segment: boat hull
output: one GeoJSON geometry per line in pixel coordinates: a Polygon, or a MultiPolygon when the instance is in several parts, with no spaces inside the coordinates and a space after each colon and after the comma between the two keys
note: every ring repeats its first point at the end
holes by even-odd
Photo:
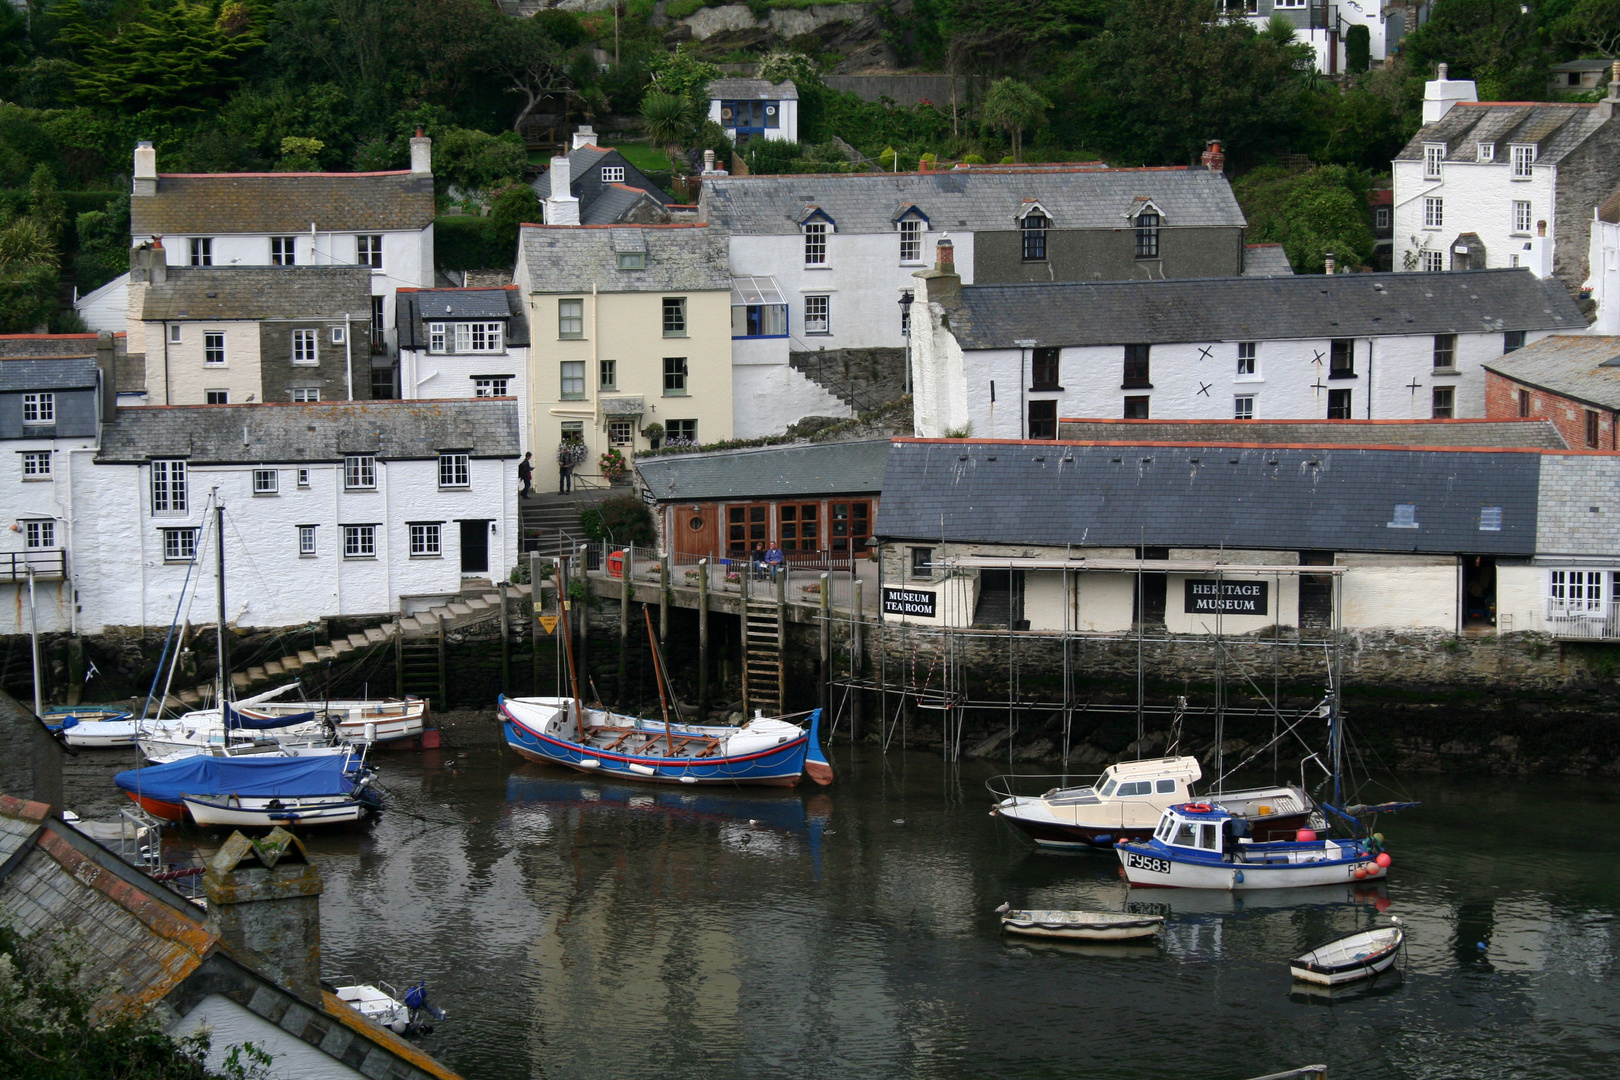
{"type": "Polygon", "coordinates": [[[184,808],[198,825],[236,827],[306,826],[351,823],[359,820],[367,811],[367,805],[349,795],[329,797],[282,798],[278,799],[229,796],[184,797],[184,808]]]}
{"type": "Polygon", "coordinates": [[[124,747],[136,741],[138,726],[134,720],[120,721],[87,721],[62,729],[61,737],[68,746],[79,748],[124,747]]]}
{"type": "Polygon", "coordinates": [[[173,822],[182,820],[186,811],[182,803],[166,801],[133,792],[126,792],[129,798],[149,814],[161,820],[173,822]]]}
{"type": "Polygon", "coordinates": [[[499,704],[506,743],[518,755],[531,761],[564,766],[581,772],[640,782],[675,784],[714,784],[791,787],[797,784],[805,769],[807,755],[814,729],[791,740],[754,753],[715,758],[665,757],[620,753],[587,746],[538,730],[516,717],[503,697],[499,704]]]}
{"type": "Polygon", "coordinates": [[[1295,888],[1350,883],[1369,883],[1387,876],[1387,868],[1379,866],[1365,850],[1353,842],[1320,842],[1271,846],[1284,849],[1275,853],[1288,861],[1260,862],[1255,858],[1266,853],[1255,851],[1245,860],[1194,859],[1171,854],[1160,844],[1121,844],[1116,847],[1125,876],[1133,888],[1177,888],[1240,891],[1295,888]]]}
{"type": "Polygon", "coordinates": [[[1004,932],[1026,937],[1065,941],[1090,941],[1095,942],[1140,940],[1153,937],[1161,931],[1165,920],[1160,916],[1141,916],[1121,917],[1102,912],[1089,917],[1074,913],[1038,912],[1012,912],[1002,917],[1001,925],[1004,932]],[[1067,915],[1072,917],[1045,917],[1067,915]]]}
{"type": "Polygon", "coordinates": [[[1319,986],[1336,987],[1372,978],[1390,969],[1397,959],[1403,940],[1403,932],[1396,928],[1359,932],[1319,947],[1290,961],[1290,970],[1294,979],[1319,986]]]}

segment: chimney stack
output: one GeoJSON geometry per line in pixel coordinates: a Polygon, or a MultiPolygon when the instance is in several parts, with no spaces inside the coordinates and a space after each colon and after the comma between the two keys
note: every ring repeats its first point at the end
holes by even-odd
{"type": "Polygon", "coordinates": [[[1450,80],[1448,72],[1448,64],[1441,63],[1437,65],[1437,79],[1426,82],[1422,121],[1425,125],[1435,123],[1445,116],[1453,106],[1461,102],[1474,102],[1478,100],[1476,84],[1473,80],[1450,80]]]}
{"type": "Polygon", "coordinates": [[[1620,61],[1616,61],[1611,66],[1611,72],[1606,97],[1599,102],[1598,107],[1599,116],[1605,120],[1611,118],[1620,104],[1620,61]]]}
{"type": "Polygon", "coordinates": [[[571,149],[577,149],[589,145],[595,145],[596,135],[592,126],[587,124],[579,127],[572,137],[571,149]]]}
{"type": "Polygon", "coordinates": [[[412,175],[432,176],[431,154],[432,140],[424,136],[423,129],[418,127],[415,135],[410,141],[410,170],[412,175]]]}
{"type": "Polygon", "coordinates": [[[101,392],[101,419],[103,423],[112,423],[116,418],[117,368],[116,362],[115,339],[113,332],[104,330],[97,333],[96,362],[100,374],[101,392]]]}
{"type": "Polygon", "coordinates": [[[954,264],[954,242],[947,236],[941,237],[936,246],[936,259],[935,270],[944,273],[955,273],[954,264]]]}
{"type": "Polygon", "coordinates": [[[1209,140],[1206,145],[1206,149],[1201,156],[1201,162],[1208,171],[1219,173],[1224,172],[1224,154],[1219,140],[1209,140]]]}
{"type": "Polygon", "coordinates": [[[567,156],[552,157],[549,173],[551,193],[545,201],[544,216],[546,225],[576,225],[580,223],[578,199],[571,194],[571,163],[567,156]]]}
{"type": "Polygon", "coordinates": [[[912,276],[920,280],[915,299],[924,305],[920,310],[926,311],[927,305],[934,302],[953,303],[960,299],[961,281],[955,269],[953,242],[947,234],[936,243],[936,262],[933,268],[915,272],[912,276]]]}
{"type": "Polygon", "coordinates": [[[1326,252],[1324,258],[1324,273],[1328,275],[1332,275],[1336,273],[1336,262],[1334,253],[1330,252],[1326,252]]]}
{"type": "Polygon", "coordinates": [[[324,886],[300,839],[279,826],[258,842],[234,831],[207,865],[203,878],[210,918],[230,952],[313,1005],[321,1004],[319,898],[324,886]]]}
{"type": "Polygon", "coordinates": [[[137,196],[150,196],[156,194],[157,177],[155,148],[150,140],[140,140],[134,152],[133,183],[132,195],[137,196]]]}

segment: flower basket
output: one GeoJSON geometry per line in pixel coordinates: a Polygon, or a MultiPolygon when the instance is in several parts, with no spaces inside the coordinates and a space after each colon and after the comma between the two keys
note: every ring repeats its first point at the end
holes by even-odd
{"type": "Polygon", "coordinates": [[[621,485],[629,483],[630,466],[622,454],[618,449],[610,449],[599,456],[599,466],[601,474],[613,485],[621,485]]]}
{"type": "Polygon", "coordinates": [[[725,581],[728,583],[740,583],[741,579],[741,574],[737,572],[728,572],[725,576],[725,581]]]}

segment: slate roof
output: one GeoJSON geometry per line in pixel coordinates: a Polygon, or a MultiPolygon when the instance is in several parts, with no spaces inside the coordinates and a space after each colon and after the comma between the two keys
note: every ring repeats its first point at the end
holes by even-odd
{"type": "Polygon", "coordinates": [[[621,222],[639,204],[650,201],[660,208],[672,202],[660,193],[616,183],[604,185],[598,189],[598,193],[581,215],[581,225],[607,225],[621,222]]]}
{"type": "Polygon", "coordinates": [[[0,335],[0,359],[68,357],[95,357],[98,335],[94,333],[78,334],[34,334],[0,335]]]}
{"type": "Polygon", "coordinates": [[[1597,215],[1601,220],[1610,223],[1620,223],[1620,187],[1613,191],[1598,208],[1597,215]]]}
{"type": "Polygon", "coordinates": [[[93,357],[66,357],[47,359],[12,359],[0,360],[0,392],[54,390],[94,389],[97,384],[97,366],[93,357]]]}
{"type": "Polygon", "coordinates": [[[1487,369],[1518,382],[1604,408],[1620,410],[1620,337],[1554,335],[1484,364],[1487,369]]]}
{"type": "Polygon", "coordinates": [[[660,501],[711,500],[741,498],[785,498],[834,494],[877,493],[881,488],[890,445],[888,439],[851,442],[808,444],[694,454],[682,454],[637,459],[635,465],[649,491],[660,501]]]}
{"type": "Polygon", "coordinates": [[[213,267],[168,267],[165,282],[147,286],[143,301],[141,320],[254,320],[284,318],[319,319],[343,318],[346,313],[354,320],[369,323],[371,314],[371,271],[366,267],[286,266],[217,266],[213,267]]]}
{"type": "Polygon", "coordinates": [[[476,458],[520,457],[517,402],[503,399],[458,399],[294,404],[265,403],[217,406],[158,406],[119,409],[115,420],[104,427],[97,464],[140,464],[154,458],[185,457],[194,465],[264,462],[297,464],[341,460],[346,454],[375,454],[385,460],[431,459],[448,450],[464,451],[476,458]]]}
{"type": "Polygon", "coordinates": [[[1243,275],[1250,277],[1279,276],[1292,276],[1294,272],[1282,244],[1246,244],[1243,275]]]}
{"type": "MultiPolygon", "coordinates": [[[[661,205],[669,205],[674,200],[649,180],[616,149],[587,144],[569,151],[571,194],[590,196],[589,201],[581,201],[581,224],[602,224],[617,220],[617,216],[606,217],[607,210],[596,211],[596,204],[611,196],[621,213],[635,201],[625,202],[624,191],[642,191],[661,205]],[[616,166],[624,169],[625,181],[617,195],[612,192],[613,185],[588,185],[581,183],[599,166],[616,166]]],[[[542,202],[551,195],[551,174],[549,167],[530,184],[542,202]]]]}
{"type": "Polygon", "coordinates": [[[1063,170],[957,170],[930,173],[818,174],[705,178],[700,198],[701,218],[736,234],[795,234],[811,208],[818,208],[833,220],[836,231],[857,233],[894,232],[896,219],[906,205],[914,205],[929,219],[931,230],[1008,231],[1017,228],[1016,221],[1032,198],[1046,210],[1056,230],[1126,228],[1127,216],[1141,198],[1149,198],[1162,210],[1164,227],[1203,226],[1243,227],[1247,223],[1224,175],[1200,168],[1102,169],[1082,166],[1063,170]]]}
{"type": "Polygon", "coordinates": [[[529,341],[522,297],[516,286],[498,289],[467,288],[455,289],[399,289],[396,294],[396,324],[400,349],[423,349],[427,348],[426,323],[431,320],[462,321],[481,319],[500,319],[506,321],[505,343],[509,346],[527,346],[529,341]]]}
{"type": "Polygon", "coordinates": [[[1508,330],[1584,330],[1587,321],[1562,286],[1554,279],[1539,280],[1525,268],[1475,271],[1250,277],[1096,283],[1047,283],[962,286],[960,303],[950,307],[952,331],[967,349],[1010,348],[1019,339],[1033,339],[1043,346],[1177,343],[1472,333],[1508,330]]]}
{"type": "Polygon", "coordinates": [[[1530,555],[1535,551],[1540,455],[1537,451],[1385,450],[1359,448],[1228,448],[1203,445],[1135,446],[897,439],[889,455],[875,533],[886,538],[926,538],[975,543],[1135,547],[1140,544],[1195,548],[1506,554],[1530,555]],[[1396,504],[1414,504],[1417,528],[1390,528],[1396,504]],[[1479,530],[1481,506],[1501,506],[1501,531],[1479,530]]]}
{"type": "Polygon", "coordinates": [[[520,257],[526,261],[531,291],[538,293],[588,292],[593,281],[601,292],[690,291],[730,290],[728,238],[723,231],[699,225],[621,226],[563,226],[523,225],[520,237],[520,257]],[[617,252],[643,249],[647,254],[645,270],[618,270],[617,252]]]}
{"type": "Polygon", "coordinates": [[[432,224],[435,212],[433,177],[403,171],[364,173],[160,174],[155,195],[131,197],[131,235],[307,233],[313,223],[318,231],[346,232],[420,230],[432,224]]]}
{"type": "Polygon", "coordinates": [[[740,100],[798,100],[799,96],[796,86],[792,81],[773,83],[763,79],[737,78],[723,78],[712,81],[707,87],[707,97],[711,100],[731,99],[740,100]]]}
{"type": "Polygon", "coordinates": [[[1421,128],[1394,159],[1423,161],[1425,144],[1445,143],[1447,161],[1477,162],[1479,143],[1492,144],[1496,164],[1510,163],[1510,144],[1536,145],[1537,164],[1556,164],[1578,147],[1604,122],[1595,104],[1515,102],[1462,102],[1453,106],[1439,121],[1421,128]]]}
{"type": "Polygon", "coordinates": [[[1059,420],[1059,438],[1070,442],[1173,442],[1224,444],[1247,444],[1512,448],[1563,450],[1569,448],[1551,421],[1543,419],[1481,420],[1411,420],[1253,421],[1059,420]]]}

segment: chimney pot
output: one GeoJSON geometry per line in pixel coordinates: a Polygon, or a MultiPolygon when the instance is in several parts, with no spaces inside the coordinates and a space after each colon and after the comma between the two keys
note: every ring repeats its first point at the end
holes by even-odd
{"type": "Polygon", "coordinates": [[[597,135],[594,131],[593,126],[586,124],[579,127],[572,137],[571,144],[571,149],[578,149],[584,146],[596,144],[597,135]]]}
{"type": "Polygon", "coordinates": [[[1328,275],[1332,275],[1336,273],[1336,262],[1334,253],[1330,252],[1326,252],[1324,256],[1324,273],[1328,275]]]}
{"type": "Polygon", "coordinates": [[[1448,79],[1448,63],[1442,62],[1437,65],[1437,80],[1444,81],[1448,79]]]}
{"type": "Polygon", "coordinates": [[[1537,225],[1537,235],[1544,238],[1547,234],[1547,222],[1544,220],[1538,220],[1537,225]]]}
{"type": "Polygon", "coordinates": [[[1224,154],[1219,140],[1207,140],[1206,149],[1201,156],[1201,161],[1205,168],[1212,172],[1224,172],[1224,154]]]}

